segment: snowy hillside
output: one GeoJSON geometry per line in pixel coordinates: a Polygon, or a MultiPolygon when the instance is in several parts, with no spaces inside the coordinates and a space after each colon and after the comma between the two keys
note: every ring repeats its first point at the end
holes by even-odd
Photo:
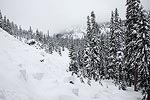
{"type": "Polygon", "coordinates": [[[70,73],[67,72],[68,66],[70,60],[68,56],[68,52],[67,48],[66,50],[62,52],[62,56],[59,56],[59,54],[55,52],[54,53],[50,55],[45,53],[44,50],[38,50],[26,44],[21,42],[1,29],[0,30],[0,100],[139,100],[142,98],[139,92],[134,92],[132,88],[128,88],[127,91],[118,90],[118,87],[113,85],[112,81],[102,81],[102,85],[93,82],[91,86],[90,86],[86,84],[81,84],[79,80],[75,77],[71,77],[70,73]],[[71,84],[70,81],[74,81],[74,84],[71,84]]]}

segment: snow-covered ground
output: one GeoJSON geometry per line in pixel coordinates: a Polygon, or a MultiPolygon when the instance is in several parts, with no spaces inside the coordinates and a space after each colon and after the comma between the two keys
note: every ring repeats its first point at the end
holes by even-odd
{"type": "Polygon", "coordinates": [[[69,72],[66,71],[68,67],[70,60],[68,56],[68,52],[67,48],[63,53],[62,51],[62,56],[60,56],[55,52],[52,54],[47,54],[42,50],[38,50],[22,42],[21,42],[1,29],[0,30],[0,100],[141,100],[141,96],[140,93],[134,92],[132,88],[128,88],[127,91],[118,90],[118,87],[115,86],[112,82],[113,81],[102,81],[103,86],[98,84],[99,83],[92,82],[92,86],[90,86],[86,84],[81,84],[79,80],[75,77],[72,77],[69,72]],[[74,81],[75,84],[70,84],[70,80],[74,81]]]}

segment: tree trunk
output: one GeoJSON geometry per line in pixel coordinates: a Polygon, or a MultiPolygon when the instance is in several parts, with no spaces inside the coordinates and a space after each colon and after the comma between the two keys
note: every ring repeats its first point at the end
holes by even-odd
{"type": "Polygon", "coordinates": [[[127,81],[127,86],[131,87],[132,83],[130,75],[131,75],[129,72],[128,73],[125,77],[126,83],[127,81]]]}
{"type": "Polygon", "coordinates": [[[134,91],[138,91],[137,87],[138,79],[138,66],[136,64],[134,72],[134,91]]]}
{"type": "Polygon", "coordinates": [[[150,100],[150,89],[148,89],[147,92],[147,99],[145,100],[150,100]]]}

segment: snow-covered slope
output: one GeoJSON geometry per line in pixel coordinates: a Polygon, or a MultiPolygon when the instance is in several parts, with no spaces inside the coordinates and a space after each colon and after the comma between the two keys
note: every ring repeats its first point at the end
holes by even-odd
{"type": "Polygon", "coordinates": [[[45,53],[44,50],[39,50],[35,49],[35,48],[23,43],[11,36],[6,32],[1,29],[0,30],[0,100],[138,100],[142,99],[140,93],[133,92],[132,88],[130,88],[126,91],[118,90],[118,87],[114,86],[111,81],[102,81],[103,86],[102,86],[97,83],[92,82],[92,86],[88,86],[87,84],[81,84],[79,80],[75,77],[71,76],[69,72],[66,71],[68,67],[69,61],[67,48],[63,53],[62,51],[62,56],[54,52],[54,53],[50,55],[45,53]],[[70,80],[74,81],[75,84],[70,84],[70,80]]]}

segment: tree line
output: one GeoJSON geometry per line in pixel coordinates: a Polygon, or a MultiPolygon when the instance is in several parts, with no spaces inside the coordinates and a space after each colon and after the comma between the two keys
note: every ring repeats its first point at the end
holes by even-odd
{"type": "MultiPolygon", "coordinates": [[[[0,13],[0,28],[1,28],[7,32],[11,35],[23,42],[24,42],[30,45],[31,44],[33,43],[28,43],[29,41],[33,42],[33,41],[35,42],[36,41],[38,46],[42,49],[43,49],[48,53],[52,54],[54,51],[59,53],[61,57],[61,52],[65,50],[65,46],[67,48],[69,48],[70,41],[72,41],[72,40],[71,36],[69,36],[63,37],[63,35],[59,33],[59,34],[50,33],[48,29],[47,33],[43,33],[43,32],[38,30],[38,29],[34,32],[32,28],[31,29],[31,25],[28,30],[24,29],[23,30],[21,26],[19,26],[12,21],[10,21],[7,17],[2,15],[1,10],[0,13]],[[50,34],[55,34],[53,35],[50,34]]],[[[75,41],[79,41],[78,39],[75,41]]]]}

